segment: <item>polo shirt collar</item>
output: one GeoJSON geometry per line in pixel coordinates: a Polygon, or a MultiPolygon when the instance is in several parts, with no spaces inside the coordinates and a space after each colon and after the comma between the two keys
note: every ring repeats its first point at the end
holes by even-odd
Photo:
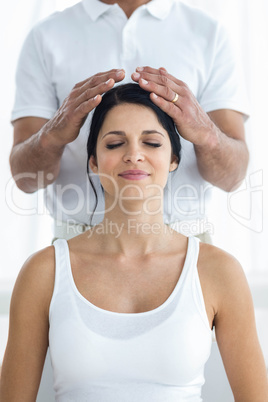
{"type": "MultiPolygon", "coordinates": [[[[108,10],[113,7],[119,7],[118,4],[109,5],[99,0],[82,0],[83,5],[86,11],[92,20],[95,21],[103,14],[108,10]]],[[[169,12],[171,7],[175,0],[152,0],[144,6],[150,14],[159,19],[165,19],[169,12]]]]}
{"type": "Polygon", "coordinates": [[[83,5],[86,11],[92,20],[95,21],[103,14],[109,9],[112,7],[114,7],[114,5],[105,4],[99,0],[82,0],[83,5]]]}
{"type": "Polygon", "coordinates": [[[171,7],[174,2],[174,0],[151,0],[150,2],[145,5],[145,6],[151,14],[152,15],[157,18],[161,20],[165,19],[168,15],[170,11],[171,7]]]}

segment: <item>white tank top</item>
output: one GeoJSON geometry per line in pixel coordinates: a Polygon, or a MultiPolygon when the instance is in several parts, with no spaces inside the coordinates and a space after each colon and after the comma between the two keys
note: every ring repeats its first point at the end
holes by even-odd
{"type": "Polygon", "coordinates": [[[201,402],[201,388],[204,383],[204,366],[210,354],[212,338],[212,332],[209,325],[197,269],[197,261],[199,250],[199,240],[192,236],[188,242],[187,256],[181,275],[172,293],[162,305],[153,310],[141,313],[116,313],[99,308],[83,297],[76,287],[71,270],[68,243],[64,240],[58,240],[54,243],[56,258],[56,270],[54,291],[50,307],[50,320],[49,341],[51,358],[54,374],[54,386],[57,402],[144,402],[201,402]]]}

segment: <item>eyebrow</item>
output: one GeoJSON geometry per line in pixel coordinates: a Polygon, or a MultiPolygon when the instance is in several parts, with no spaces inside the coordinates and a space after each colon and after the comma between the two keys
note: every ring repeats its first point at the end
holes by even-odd
{"type": "MultiPolygon", "coordinates": [[[[111,131],[103,135],[101,139],[102,139],[109,135],[113,135],[126,136],[126,133],[123,131],[118,131],[114,130],[116,131],[111,131]]],[[[146,130],[142,131],[141,135],[154,134],[158,134],[162,136],[163,138],[164,136],[164,134],[158,131],[153,129],[154,130],[146,130]]]]}

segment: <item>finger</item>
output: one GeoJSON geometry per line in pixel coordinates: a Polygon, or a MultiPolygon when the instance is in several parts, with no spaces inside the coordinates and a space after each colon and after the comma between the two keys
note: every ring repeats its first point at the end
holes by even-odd
{"type": "MultiPolygon", "coordinates": [[[[178,99],[177,100],[178,97],[179,87],[166,77],[164,79],[162,78],[155,78],[155,81],[154,81],[148,81],[143,78],[140,78],[136,81],[139,83],[140,87],[148,91],[148,92],[152,92],[155,93],[164,98],[168,101],[177,103],[178,99]],[[162,84],[157,84],[155,82],[159,82],[162,84]]],[[[150,73],[150,77],[147,74],[147,77],[152,79],[152,75],[150,73]]],[[[135,77],[135,72],[134,74],[134,79],[135,77]]]]}
{"type": "Polygon", "coordinates": [[[74,114],[76,116],[78,116],[79,120],[83,119],[95,108],[99,105],[102,99],[101,95],[97,94],[94,98],[90,98],[90,99],[78,105],[79,106],[75,109],[74,114]]]}
{"type": "Polygon", "coordinates": [[[131,76],[134,81],[137,82],[142,78],[148,81],[153,81],[159,84],[166,85],[166,81],[168,80],[182,87],[188,89],[187,84],[168,73],[166,69],[161,67],[158,70],[146,67],[141,71],[137,71],[131,76]]]}
{"type": "Polygon", "coordinates": [[[107,81],[110,78],[112,78],[116,81],[115,82],[122,80],[125,76],[125,70],[123,69],[112,69],[104,72],[100,72],[94,75],[83,81],[83,84],[86,84],[91,82],[94,81],[98,83],[107,81]]]}
{"type": "Polygon", "coordinates": [[[171,74],[169,74],[167,70],[164,68],[162,67],[159,69],[160,75],[165,76],[178,85],[183,87],[188,88],[187,84],[183,81],[177,78],[171,74]]]}
{"type": "Polygon", "coordinates": [[[115,83],[114,79],[110,78],[105,82],[98,85],[92,88],[86,86],[82,87],[80,93],[76,98],[74,102],[75,107],[76,107],[84,102],[88,101],[88,100],[93,98],[97,95],[102,95],[113,87],[115,83]]]}
{"type": "Polygon", "coordinates": [[[175,95],[173,99],[174,100],[171,100],[172,103],[176,105],[177,102],[179,98],[179,95],[176,93],[174,93],[175,95]]]}
{"type": "MultiPolygon", "coordinates": [[[[124,79],[125,74],[123,70],[121,70],[113,74],[105,74],[97,76],[96,75],[84,83],[85,84],[75,91],[74,90],[74,95],[78,96],[87,91],[92,92],[90,91],[94,91],[94,94],[98,93],[102,94],[108,90],[109,89],[111,89],[115,82],[123,81],[121,80],[124,79]],[[101,85],[102,87],[101,92],[98,92],[98,87],[99,89],[101,85]],[[105,86],[108,85],[108,88],[105,86]],[[111,82],[113,83],[111,86],[111,82]],[[97,91],[96,93],[96,89],[97,87],[97,91]]],[[[90,97],[92,96],[88,96],[88,98],[90,97]]]]}
{"type": "Polygon", "coordinates": [[[159,74],[159,70],[160,70],[159,68],[155,68],[148,66],[141,66],[136,68],[136,72],[140,73],[145,72],[143,73],[157,74],[155,75],[159,74]]]}
{"type": "MultiPolygon", "coordinates": [[[[155,84],[153,83],[166,87],[174,87],[175,90],[174,82],[168,77],[169,76],[159,74],[143,73],[133,73],[132,76],[133,79],[140,84],[141,83],[146,84],[146,82],[149,84],[155,84]]],[[[154,90],[155,89],[151,90],[154,91],[154,90]]]]}
{"type": "Polygon", "coordinates": [[[151,80],[157,79],[156,78],[157,76],[161,76],[159,75],[161,74],[159,69],[155,69],[147,67],[143,68],[144,67],[138,67],[136,70],[136,72],[132,73],[131,78],[134,80],[132,81],[138,82],[140,78],[142,78],[146,79],[145,77],[149,78],[150,76],[151,80]]]}
{"type": "Polygon", "coordinates": [[[146,74],[159,75],[164,75],[162,74],[169,76],[170,79],[176,80],[176,78],[169,74],[165,67],[161,67],[156,69],[148,66],[144,66],[146,67],[138,67],[136,68],[136,72],[142,75],[142,76],[146,74]]]}
{"type": "Polygon", "coordinates": [[[156,95],[155,93],[151,93],[150,96],[150,98],[153,102],[155,104],[162,110],[170,116],[174,121],[176,123],[177,120],[179,120],[182,114],[182,113],[181,109],[174,104],[175,103],[170,102],[165,99],[161,97],[156,95]]]}
{"type": "Polygon", "coordinates": [[[87,82],[86,81],[82,87],[79,88],[82,90],[84,90],[88,88],[92,88],[99,85],[99,84],[106,83],[109,79],[113,79],[115,81],[113,82],[118,82],[125,78],[125,74],[124,70],[117,70],[119,71],[105,73],[103,74],[96,75],[92,76],[87,82]]]}
{"type": "Polygon", "coordinates": [[[149,92],[154,93],[169,102],[173,102],[175,98],[176,104],[179,108],[180,103],[179,100],[181,88],[175,84],[167,79],[164,86],[161,81],[161,85],[160,85],[154,82],[149,82],[141,78],[139,81],[139,86],[149,92]]]}
{"type": "Polygon", "coordinates": [[[104,72],[100,72],[94,75],[97,76],[108,76],[115,75],[123,73],[125,74],[125,70],[120,68],[121,69],[112,69],[104,72]]]}
{"type": "Polygon", "coordinates": [[[105,82],[110,78],[114,79],[115,82],[119,82],[123,80],[125,77],[125,71],[122,69],[114,69],[107,71],[98,73],[80,82],[75,85],[74,89],[78,89],[78,90],[85,86],[92,86],[97,85],[100,83],[105,82]]]}

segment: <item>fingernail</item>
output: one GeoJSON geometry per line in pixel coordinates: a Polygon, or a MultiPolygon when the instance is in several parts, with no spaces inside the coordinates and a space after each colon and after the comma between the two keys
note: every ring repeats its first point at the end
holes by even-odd
{"type": "Polygon", "coordinates": [[[135,72],[134,74],[133,72],[133,78],[138,80],[140,78],[140,74],[135,72]]]}
{"type": "Polygon", "coordinates": [[[106,82],[106,84],[109,84],[111,81],[111,79],[108,79],[106,82]]]}
{"type": "Polygon", "coordinates": [[[119,70],[116,72],[116,76],[119,77],[123,74],[123,70],[119,70]]]}
{"type": "Polygon", "coordinates": [[[137,67],[136,70],[137,71],[141,72],[142,71],[145,69],[142,67],[137,67]]]}
{"type": "Polygon", "coordinates": [[[151,94],[152,98],[157,99],[159,97],[154,93],[151,94]]]}
{"type": "Polygon", "coordinates": [[[98,95],[97,95],[92,99],[95,100],[98,98],[98,95]]]}
{"type": "Polygon", "coordinates": [[[145,85],[149,84],[148,83],[148,81],[144,80],[146,79],[141,78],[141,82],[145,85]]]}

